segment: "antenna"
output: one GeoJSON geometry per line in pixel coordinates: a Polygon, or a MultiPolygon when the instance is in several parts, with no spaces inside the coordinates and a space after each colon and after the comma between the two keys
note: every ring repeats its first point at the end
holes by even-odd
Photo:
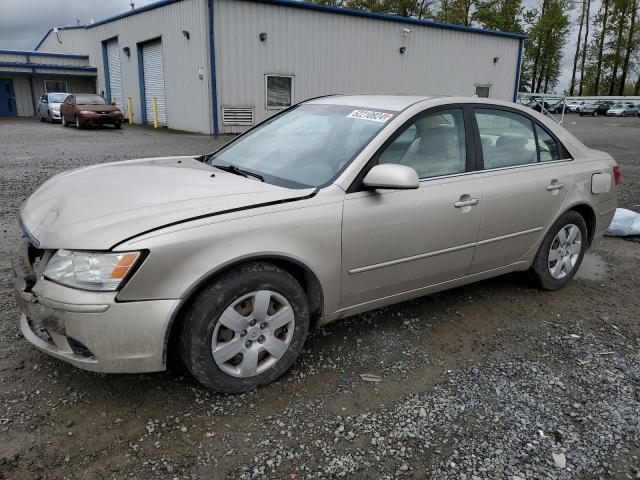
{"type": "Polygon", "coordinates": [[[135,4],[134,2],[130,2],[131,10],[134,10],[135,8],[135,4]]]}

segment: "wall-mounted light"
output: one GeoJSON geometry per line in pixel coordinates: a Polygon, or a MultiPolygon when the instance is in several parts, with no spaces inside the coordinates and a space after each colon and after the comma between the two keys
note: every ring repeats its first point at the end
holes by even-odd
{"type": "Polygon", "coordinates": [[[189,31],[185,30],[183,30],[182,33],[184,37],[188,40],[190,39],[190,35],[189,31]]]}
{"type": "Polygon", "coordinates": [[[499,57],[494,57],[493,59],[493,63],[496,64],[499,62],[499,57]]]}
{"type": "Polygon", "coordinates": [[[131,51],[130,53],[130,48],[128,47],[123,47],[123,49],[122,49],[124,54],[128,57],[130,57],[131,51]]]}
{"type": "Polygon", "coordinates": [[[404,54],[406,52],[406,48],[407,47],[403,46],[399,48],[399,52],[400,54],[404,54]]]}
{"type": "Polygon", "coordinates": [[[265,32],[261,32],[259,35],[259,39],[261,42],[265,42],[267,38],[267,33],[265,32]]]}

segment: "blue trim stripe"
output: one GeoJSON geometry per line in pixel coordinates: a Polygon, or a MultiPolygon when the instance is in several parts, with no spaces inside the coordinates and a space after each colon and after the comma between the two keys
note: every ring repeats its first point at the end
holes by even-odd
{"type": "Polygon", "coordinates": [[[94,67],[68,66],[62,65],[55,65],[43,64],[27,62],[0,62],[0,67],[14,67],[21,68],[42,69],[57,70],[80,71],[90,73],[96,73],[97,69],[94,67]]]}
{"type": "Polygon", "coordinates": [[[217,89],[216,68],[215,46],[214,25],[214,0],[208,0],[208,7],[209,13],[208,19],[209,25],[209,40],[210,62],[211,93],[212,97],[212,119],[213,135],[219,135],[218,116],[217,89]]]}
{"type": "Polygon", "coordinates": [[[0,54],[21,55],[26,57],[33,56],[54,57],[61,58],[82,59],[86,60],[90,59],[88,55],[82,55],[70,54],[47,52],[43,52],[23,50],[6,50],[0,49],[0,54]]]}
{"type": "Polygon", "coordinates": [[[513,101],[516,102],[519,91],[520,79],[522,62],[523,52],[524,39],[521,39],[519,43],[518,55],[514,85],[513,101]]]}
{"type": "Polygon", "coordinates": [[[105,81],[106,98],[111,100],[111,91],[108,60],[107,43],[109,40],[102,42],[102,48],[103,66],[105,81]]]}
{"type": "Polygon", "coordinates": [[[137,43],[137,53],[138,75],[139,87],[140,95],[141,117],[141,124],[146,124],[147,122],[146,101],[145,94],[144,75],[144,71],[142,43],[137,43]]]}
{"type": "MultiPolygon", "coordinates": [[[[256,2],[331,13],[398,22],[406,24],[419,25],[436,28],[518,39],[526,39],[527,35],[463,26],[427,20],[423,20],[389,14],[373,13],[355,9],[330,6],[295,0],[249,0],[256,2]]],[[[59,30],[66,30],[82,28],[89,29],[131,16],[184,0],[161,0],[156,2],[107,18],[86,26],[60,27],[59,30]]],[[[53,30],[51,28],[36,47],[38,49],[53,30]]]]}

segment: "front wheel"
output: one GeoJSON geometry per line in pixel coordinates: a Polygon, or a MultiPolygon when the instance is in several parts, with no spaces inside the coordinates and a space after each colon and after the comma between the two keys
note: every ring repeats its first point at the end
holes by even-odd
{"type": "Polygon", "coordinates": [[[75,118],[75,125],[77,129],[81,129],[84,128],[84,125],[82,124],[78,115],[76,115],[75,118]]]}
{"type": "Polygon", "coordinates": [[[245,265],[223,274],[201,290],[185,309],[178,344],[179,353],[183,362],[196,379],[207,388],[224,393],[240,393],[274,381],[282,375],[291,367],[301,351],[308,331],[310,317],[307,297],[299,283],[288,273],[272,264],[259,262],[245,265]]]}
{"type": "Polygon", "coordinates": [[[117,129],[121,129],[121,124],[122,123],[118,122],[114,124],[114,128],[117,129]]]}
{"type": "Polygon", "coordinates": [[[64,116],[61,112],[61,124],[63,127],[67,127],[69,126],[69,122],[66,121],[64,116]]]}
{"type": "Polygon", "coordinates": [[[570,211],[562,215],[550,228],[542,243],[532,266],[532,271],[542,288],[546,290],[557,290],[564,287],[574,276],[580,265],[587,247],[588,239],[586,224],[584,219],[578,212],[570,211]]]}

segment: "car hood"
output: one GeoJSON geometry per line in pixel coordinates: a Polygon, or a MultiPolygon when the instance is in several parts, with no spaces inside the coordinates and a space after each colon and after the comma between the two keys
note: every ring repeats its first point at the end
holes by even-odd
{"type": "Polygon", "coordinates": [[[76,106],[79,110],[88,111],[113,112],[119,109],[116,105],[109,105],[105,104],[99,105],[87,105],[77,104],[76,106]]]}
{"type": "Polygon", "coordinates": [[[50,102],[49,105],[52,109],[59,109],[61,105],[61,103],[50,102]]]}
{"type": "Polygon", "coordinates": [[[82,168],[60,174],[50,179],[31,195],[21,208],[20,215],[23,229],[43,248],[56,248],[102,250],[109,249],[124,240],[153,229],[202,216],[213,215],[267,203],[302,198],[312,193],[313,189],[296,190],[281,187],[225,172],[200,162],[191,157],[163,157],[111,163],[82,168]]]}

